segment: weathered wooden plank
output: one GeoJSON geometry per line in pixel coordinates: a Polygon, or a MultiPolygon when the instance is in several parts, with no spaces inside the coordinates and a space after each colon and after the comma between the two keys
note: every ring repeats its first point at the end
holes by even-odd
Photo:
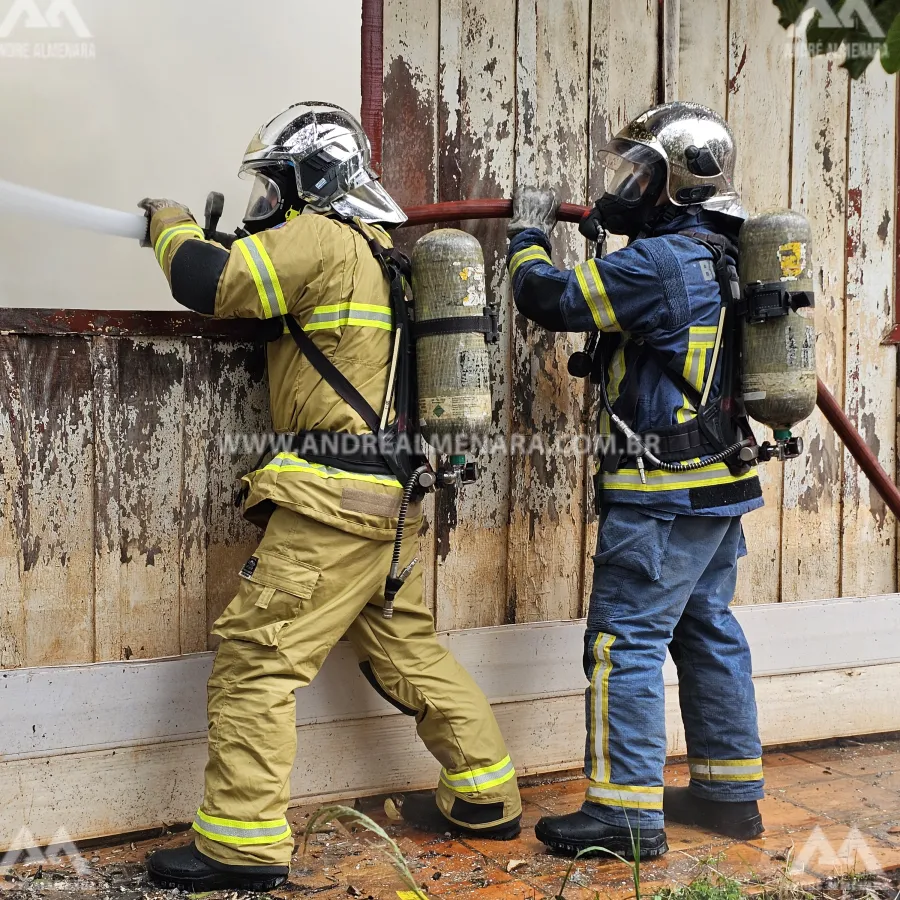
{"type": "MultiPolygon", "coordinates": [[[[896,397],[896,349],[880,345],[880,339],[891,323],[893,312],[896,194],[897,78],[886,75],[876,64],[858,81],[851,82],[848,163],[846,349],[845,407],[848,415],[887,471],[895,473],[896,397]]],[[[848,453],[844,452],[842,593],[891,591],[896,582],[896,522],[848,453]]]]}
{"type": "MultiPolygon", "coordinates": [[[[751,213],[788,204],[790,197],[790,164],[792,57],[788,51],[792,37],[779,24],[776,6],[754,0],[731,0],[730,13],[729,69],[727,118],[735,133],[738,149],[737,183],[745,206],[751,213]]],[[[749,555],[740,568],[737,594],[738,602],[769,602],[780,599],[781,543],[782,466],[776,462],[759,467],[766,505],[745,519],[749,555]]],[[[756,426],[757,434],[762,435],[762,426],[756,426]]]]}
{"type": "MultiPolygon", "coordinates": [[[[441,59],[439,151],[439,197],[441,201],[511,195],[513,178],[515,58],[507,49],[515,45],[515,0],[490,0],[477,4],[443,0],[441,7],[441,59]]],[[[436,618],[440,629],[501,625],[507,618],[507,559],[509,503],[509,456],[501,453],[480,456],[481,474],[479,481],[459,491],[445,490],[438,493],[436,511],[437,549],[436,618]]],[[[484,251],[488,302],[497,306],[501,314],[502,342],[490,347],[493,420],[489,441],[500,442],[509,432],[509,390],[510,302],[505,280],[506,222],[501,220],[463,222],[460,227],[477,237],[484,251]]]]}
{"type": "MultiPolygon", "coordinates": [[[[844,325],[847,123],[850,79],[834,57],[809,57],[801,52],[796,58],[791,189],[791,206],[804,212],[809,217],[814,237],[814,258],[818,373],[827,385],[837,390],[838,403],[842,402],[844,366],[844,325]]],[[[842,448],[836,435],[818,411],[794,431],[804,439],[806,450],[802,458],[785,464],[782,527],[781,596],[786,602],[840,594],[842,448]]]]}
{"type": "Polygon", "coordinates": [[[181,448],[181,502],[178,510],[179,522],[179,646],[181,654],[205,651],[207,643],[207,552],[209,519],[209,479],[220,475],[210,470],[209,463],[213,438],[210,429],[211,404],[215,377],[210,365],[210,345],[208,341],[190,339],[185,343],[183,421],[181,448]]]}
{"type": "Polygon", "coordinates": [[[728,3],[723,0],[682,0],[680,7],[680,19],[678,81],[676,99],[700,103],[713,109],[723,115],[727,114],[727,90],[729,58],[728,41],[728,3]]]}
{"type": "MultiPolygon", "coordinates": [[[[0,762],[0,850],[50,841],[61,821],[78,824],[71,836],[77,840],[190,819],[201,789],[205,750],[202,690],[210,657],[127,665],[92,666],[68,672],[65,681],[43,672],[14,674],[0,685],[0,700],[12,713],[11,741],[0,749],[12,758],[0,762]],[[23,821],[33,831],[30,841],[19,834],[23,821]],[[187,703],[169,702],[187,694],[187,703]]],[[[897,691],[899,686],[897,596],[821,603],[760,606],[738,611],[759,664],[755,679],[763,744],[777,744],[893,730],[898,727],[897,691]],[[806,622],[815,639],[805,639],[806,622]]],[[[438,765],[414,737],[413,724],[367,689],[349,647],[337,647],[313,685],[298,693],[298,760],[291,779],[293,798],[307,802],[433,786],[438,765]]],[[[470,668],[493,705],[519,774],[576,767],[583,728],[583,675],[577,662],[582,622],[470,631],[441,636],[457,657],[470,668]]],[[[670,753],[684,752],[673,665],[666,664],[666,716],[670,753]]]]}
{"type": "Polygon", "coordinates": [[[201,316],[190,312],[171,312],[38,308],[0,307],[0,332],[36,335],[99,335],[123,337],[148,337],[203,336],[211,338],[230,338],[236,340],[252,340],[261,329],[261,323],[243,319],[224,320],[201,316]]]}
{"type": "MultiPolygon", "coordinates": [[[[430,204],[438,199],[438,108],[441,29],[441,0],[384,0],[384,90],[383,183],[402,206],[430,204]]],[[[420,562],[423,573],[423,593],[428,607],[435,611],[436,556],[437,552],[436,499],[431,495],[424,500],[424,521],[420,536],[420,562]]],[[[398,246],[410,254],[416,240],[432,228],[427,226],[423,228],[405,228],[394,235],[398,246]]]]}
{"type": "Polygon", "coordinates": [[[145,658],[179,653],[179,541],[184,395],[184,345],[179,341],[160,339],[122,340],[119,347],[120,427],[117,452],[120,458],[120,520],[121,586],[123,601],[121,637],[124,657],[145,658]]]}
{"type": "Polygon", "coordinates": [[[23,458],[25,492],[18,537],[23,549],[22,585],[25,613],[25,644],[21,662],[25,665],[49,665],[92,661],[94,657],[93,620],[93,415],[89,343],[82,337],[36,337],[22,339],[20,368],[23,430],[28,434],[27,453],[23,458]]]}
{"type": "MultiPolygon", "coordinates": [[[[625,0],[614,0],[608,3],[592,3],[591,8],[591,74],[590,78],[588,204],[600,196],[604,189],[605,170],[600,161],[600,151],[613,135],[639,114],[656,104],[658,87],[657,59],[659,5],[652,2],[636,3],[625,0]]],[[[597,530],[592,481],[594,470],[594,459],[585,460],[584,607],[586,612],[593,575],[593,556],[596,550],[597,530]]],[[[599,390],[585,382],[583,431],[591,436],[595,434],[600,407],[599,390]]],[[[614,237],[608,243],[608,251],[620,248],[627,240],[614,237]]],[[[593,254],[596,246],[588,245],[585,252],[593,254]]]]}
{"type": "Polygon", "coordinates": [[[107,661],[125,658],[123,639],[123,601],[121,581],[122,566],[120,502],[121,456],[120,452],[121,407],[119,339],[97,336],[91,342],[94,414],[94,450],[95,454],[93,542],[94,558],[94,623],[95,661],[107,661]]]}
{"type": "MultiPolygon", "coordinates": [[[[512,355],[513,388],[511,432],[525,437],[525,453],[513,455],[510,509],[509,588],[515,622],[577,617],[583,605],[584,460],[579,456],[543,452],[530,446],[531,438],[574,436],[580,429],[584,399],[583,385],[568,377],[567,358],[582,340],[533,327],[517,314],[512,355]]],[[[518,25],[516,181],[519,185],[549,183],[557,188],[562,198],[582,198],[587,183],[588,53],[590,3],[579,0],[527,0],[518,4],[518,25]]],[[[574,265],[584,259],[584,241],[561,225],[553,239],[557,264],[574,265]]]]}
{"type": "Polygon", "coordinates": [[[26,483],[27,433],[24,427],[21,390],[22,368],[19,350],[21,338],[14,335],[0,334],[0,591],[4,600],[0,604],[0,669],[25,664],[25,602],[22,579],[24,565],[22,536],[27,505],[27,487],[26,483]]]}
{"type": "MultiPolygon", "coordinates": [[[[2,759],[39,759],[55,755],[206,737],[207,721],[203,685],[208,678],[215,654],[201,653],[178,658],[70,666],[63,669],[32,668],[7,673],[0,681],[0,706],[4,711],[4,728],[0,742],[2,759]]],[[[755,678],[850,668],[864,668],[900,663],[900,595],[741,606],[735,612],[753,651],[755,678]]],[[[491,702],[524,702],[583,693],[584,677],[581,660],[584,622],[579,620],[438,633],[438,638],[471,674],[491,702]]],[[[352,648],[342,643],[329,657],[312,686],[297,693],[296,724],[301,726],[396,713],[360,676],[352,648]]],[[[671,658],[662,666],[665,685],[677,685],[677,672],[671,658]]]]}
{"type": "MultiPolygon", "coordinates": [[[[262,437],[271,433],[265,350],[259,346],[213,343],[209,351],[209,370],[217,374],[210,402],[210,437],[207,515],[206,586],[207,597],[206,618],[207,632],[235,594],[242,565],[255,549],[263,533],[243,519],[235,500],[241,477],[255,465],[261,451],[252,445],[254,437],[262,437]]],[[[206,645],[215,646],[215,639],[209,638],[206,645]]]]}
{"type": "Polygon", "coordinates": [[[662,89],[659,99],[662,102],[669,102],[679,99],[678,95],[680,71],[680,48],[681,32],[682,0],[665,0],[662,4],[662,18],[660,24],[662,30],[661,51],[662,55],[660,62],[662,68],[660,80],[662,89]]]}

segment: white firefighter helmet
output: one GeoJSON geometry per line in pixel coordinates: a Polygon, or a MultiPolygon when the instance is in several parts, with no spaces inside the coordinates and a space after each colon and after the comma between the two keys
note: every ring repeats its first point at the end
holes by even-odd
{"type": "Polygon", "coordinates": [[[292,105],[261,128],[246,150],[239,175],[256,180],[244,221],[267,220],[288,198],[283,197],[285,169],[292,168],[299,200],[322,212],[330,208],[343,217],[358,217],[364,221],[392,225],[402,224],[407,218],[400,207],[380,184],[371,166],[371,145],[358,120],[341,107],[326,102],[306,102],[292,105]]]}

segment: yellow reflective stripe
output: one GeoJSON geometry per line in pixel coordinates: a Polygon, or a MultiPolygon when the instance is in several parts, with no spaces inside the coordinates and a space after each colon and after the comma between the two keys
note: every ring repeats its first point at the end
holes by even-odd
{"type": "Polygon", "coordinates": [[[721,761],[704,759],[688,759],[690,773],[692,778],[705,781],[722,781],[726,782],[755,781],[762,779],[763,775],[763,766],[761,757],[756,759],[732,760],[721,761]]]}
{"type": "Polygon", "coordinates": [[[654,810],[661,810],[663,806],[663,788],[654,786],[642,786],[618,785],[607,782],[591,782],[586,792],[586,798],[589,802],[618,807],[654,810]]]}
{"type": "Polygon", "coordinates": [[[292,833],[286,819],[247,822],[210,816],[198,809],[192,828],[214,842],[236,845],[272,844],[290,837],[292,833]]]}
{"type": "Polygon", "coordinates": [[[264,318],[270,318],[287,315],[287,310],[281,285],[269,256],[258,237],[252,234],[250,237],[235,242],[243,257],[257,289],[264,318]]]}
{"type": "Polygon", "coordinates": [[[449,773],[446,769],[442,769],[440,777],[445,786],[456,792],[463,793],[470,793],[484,791],[502,784],[515,777],[515,770],[510,757],[506,756],[503,760],[490,766],[456,773],[449,773]]]}
{"type": "Polygon", "coordinates": [[[598,330],[602,330],[602,326],[598,310],[581,267],[581,265],[575,268],[576,278],[581,289],[583,297],[590,311],[595,324],[598,330]]]}
{"type": "Polygon", "coordinates": [[[273,264],[269,255],[265,249],[261,241],[257,235],[251,235],[249,239],[255,247],[264,265],[276,298],[279,315],[283,316],[287,314],[287,309],[282,288],[273,264]]]}
{"type": "Polygon", "coordinates": [[[241,240],[235,242],[236,246],[240,249],[257,289],[262,308],[263,318],[273,318],[274,314],[260,274],[249,250],[241,240]]]}
{"type": "Polygon", "coordinates": [[[162,266],[164,254],[172,240],[179,234],[191,235],[195,237],[204,238],[204,234],[202,229],[198,225],[190,223],[182,223],[164,230],[158,237],[156,245],[155,252],[158,263],[162,266]]]}
{"type": "Polygon", "coordinates": [[[757,477],[756,471],[752,470],[740,476],[733,476],[725,463],[716,463],[694,471],[678,472],[670,472],[662,470],[650,470],[645,472],[647,483],[642,483],[640,470],[624,468],[615,473],[605,474],[603,480],[604,488],[616,490],[656,492],[687,489],[727,484],[757,477]]]}
{"type": "MultiPolygon", "coordinates": [[[[625,347],[627,342],[623,341],[613,357],[608,370],[607,394],[611,405],[615,403],[620,394],[622,383],[626,374],[625,359],[625,347]]],[[[601,412],[599,423],[599,433],[604,436],[612,434],[610,421],[608,413],[604,407],[601,412]]]]}
{"type": "Polygon", "coordinates": [[[338,304],[323,305],[315,308],[308,322],[304,327],[305,331],[323,330],[348,325],[379,328],[383,330],[393,330],[393,319],[391,307],[373,304],[356,303],[351,301],[345,301],[338,304]]]}
{"type": "Polygon", "coordinates": [[[211,816],[199,809],[196,814],[203,822],[207,824],[224,826],[239,829],[249,830],[258,829],[267,829],[286,826],[287,820],[284,818],[254,822],[248,822],[211,816]]]}
{"type": "Polygon", "coordinates": [[[510,259],[509,268],[510,277],[514,276],[521,265],[528,261],[541,261],[552,265],[552,261],[546,251],[542,248],[538,246],[532,245],[519,251],[510,259]]]}
{"type": "Polygon", "coordinates": [[[263,467],[263,471],[267,470],[281,472],[302,472],[324,478],[354,480],[387,485],[393,487],[401,488],[403,486],[397,480],[389,476],[373,474],[369,475],[354,473],[316,463],[312,463],[288,453],[280,453],[267,465],[263,467]]]}
{"type": "Polygon", "coordinates": [[[576,267],[575,271],[577,279],[586,303],[599,330],[608,331],[621,331],[612,305],[600,275],[596,260],[591,259],[576,267]]]}
{"type": "Polygon", "coordinates": [[[595,665],[591,685],[591,730],[590,739],[591,773],[590,777],[593,782],[609,782],[610,772],[608,701],[608,683],[612,669],[611,648],[617,637],[600,632],[594,644],[593,651],[595,665]],[[598,754],[598,727],[600,733],[598,754]]]}

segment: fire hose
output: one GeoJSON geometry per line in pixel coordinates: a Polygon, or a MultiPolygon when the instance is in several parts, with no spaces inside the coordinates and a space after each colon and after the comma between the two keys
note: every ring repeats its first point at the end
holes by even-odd
{"type": "MultiPolygon", "coordinates": [[[[146,233],[146,220],[143,214],[122,212],[55,196],[0,180],[0,211],[123,237],[143,239],[146,233]]],[[[885,471],[876,457],[823,382],[818,378],[818,407],[890,510],[900,520],[900,491],[885,471]]],[[[406,211],[408,219],[404,227],[468,220],[509,218],[512,214],[512,201],[505,199],[478,199],[409,207],[406,211]]],[[[589,212],[589,208],[563,202],[558,209],[558,221],[577,223],[589,212]]]]}

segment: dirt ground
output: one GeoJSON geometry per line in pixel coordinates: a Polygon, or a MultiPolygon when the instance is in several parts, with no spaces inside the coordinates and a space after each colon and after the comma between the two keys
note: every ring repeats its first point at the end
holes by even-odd
{"type": "MultiPolygon", "coordinates": [[[[762,805],[767,832],[760,839],[748,842],[730,841],[702,831],[676,826],[667,827],[670,854],[641,866],[641,898],[653,898],[668,888],[695,884],[684,900],[719,900],[710,887],[720,886],[722,900],[727,900],[725,889],[780,898],[862,898],[900,900],[900,742],[843,741],[830,747],[769,754],[765,757],[767,798],[762,805]]],[[[523,834],[513,842],[493,842],[422,834],[386,817],[383,797],[358,800],[355,806],[375,819],[397,841],[422,892],[438,900],[537,900],[558,895],[571,861],[548,854],[532,833],[540,816],[573,811],[582,801],[585,783],[571,772],[550,778],[523,780],[523,834]]],[[[36,855],[0,872],[0,892],[5,900],[81,900],[171,900],[175,893],[155,889],[145,881],[144,861],[153,850],[188,843],[191,833],[181,830],[139,840],[79,848],[79,858],[49,861],[36,855]]],[[[284,899],[308,896],[326,900],[349,897],[377,900],[414,900],[371,834],[335,828],[312,836],[305,856],[301,853],[305,824],[314,808],[295,808],[288,814],[298,840],[289,883],[270,896],[284,899]]],[[[629,867],[615,860],[590,859],[576,862],[564,893],[565,900],[625,900],[636,895],[629,867]]],[[[667,784],[687,783],[687,765],[676,762],[667,767],[667,784]]],[[[234,900],[238,894],[217,893],[200,896],[234,900]]]]}

